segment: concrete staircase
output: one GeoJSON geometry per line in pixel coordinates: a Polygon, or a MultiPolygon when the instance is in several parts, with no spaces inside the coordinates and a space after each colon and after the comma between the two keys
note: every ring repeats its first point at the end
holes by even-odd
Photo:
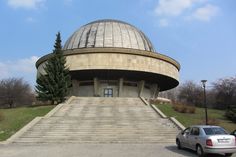
{"type": "Polygon", "coordinates": [[[150,106],[146,106],[140,98],[111,98],[89,97],[76,97],[68,104],[64,104],[59,110],[49,117],[43,118],[21,136],[14,141],[14,143],[74,143],[72,142],[79,143],[165,143],[174,142],[176,134],[179,130],[167,119],[162,119],[150,106]]]}

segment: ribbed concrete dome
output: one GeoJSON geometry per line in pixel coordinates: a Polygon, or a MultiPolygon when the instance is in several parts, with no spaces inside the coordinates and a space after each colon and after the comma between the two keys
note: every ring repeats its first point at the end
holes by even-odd
{"type": "Polygon", "coordinates": [[[67,40],[63,48],[64,50],[82,48],[103,47],[108,47],[127,48],[143,50],[154,52],[155,52],[155,50],[152,44],[148,38],[146,37],[144,33],[135,27],[127,23],[121,21],[113,20],[99,20],[87,24],[83,26],[73,33],[71,37],[67,40]]]}

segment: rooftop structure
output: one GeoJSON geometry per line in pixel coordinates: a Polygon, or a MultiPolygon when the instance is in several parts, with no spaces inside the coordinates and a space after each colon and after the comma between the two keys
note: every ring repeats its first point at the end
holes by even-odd
{"type": "Polygon", "coordinates": [[[71,35],[71,36],[67,41],[64,46],[63,50],[82,48],[98,48],[105,47],[128,48],[148,51],[155,52],[151,42],[149,40],[145,35],[145,34],[133,26],[127,23],[121,21],[113,20],[99,20],[87,24],[81,27],[71,35]]]}

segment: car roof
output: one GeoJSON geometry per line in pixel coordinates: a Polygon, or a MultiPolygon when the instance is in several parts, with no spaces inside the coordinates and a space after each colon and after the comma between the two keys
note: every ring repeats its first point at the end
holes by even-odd
{"type": "Polygon", "coordinates": [[[220,126],[208,125],[193,125],[189,127],[193,127],[206,128],[213,128],[217,127],[218,128],[222,128],[220,126]]]}

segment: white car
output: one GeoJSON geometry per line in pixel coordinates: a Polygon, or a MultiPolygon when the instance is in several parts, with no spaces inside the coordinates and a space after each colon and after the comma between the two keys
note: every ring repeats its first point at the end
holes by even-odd
{"type": "Polygon", "coordinates": [[[195,125],[185,129],[185,130],[179,133],[176,138],[176,142],[177,146],[179,149],[184,148],[188,148],[193,150],[196,151],[199,157],[203,157],[204,156],[208,153],[225,154],[225,156],[232,156],[233,153],[236,153],[236,137],[232,135],[229,135],[227,131],[226,131],[221,127],[217,126],[201,125],[195,125]]]}

